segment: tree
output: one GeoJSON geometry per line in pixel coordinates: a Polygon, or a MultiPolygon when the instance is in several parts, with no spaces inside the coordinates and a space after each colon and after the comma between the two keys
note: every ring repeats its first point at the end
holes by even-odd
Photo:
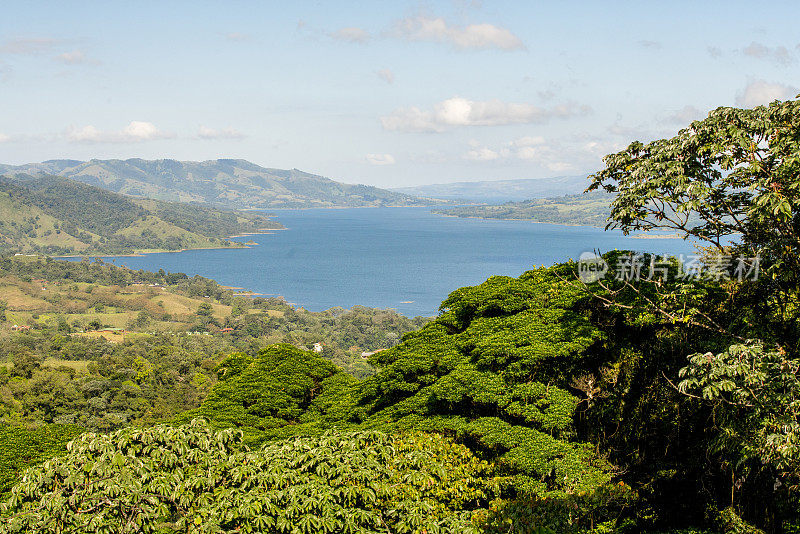
{"type": "Polygon", "coordinates": [[[232,353],[216,368],[219,379],[199,408],[180,415],[178,420],[186,422],[196,417],[206,418],[217,428],[235,427],[243,430],[245,441],[250,445],[258,445],[266,440],[295,435],[319,434],[324,430],[321,423],[329,407],[337,403],[346,403],[350,388],[356,381],[329,361],[310,351],[303,351],[289,345],[280,344],[267,347],[253,357],[243,353],[232,353]]]}
{"type": "Polygon", "coordinates": [[[3,300],[0,300],[0,322],[2,322],[6,321],[7,302],[3,300]]]}
{"type": "Polygon", "coordinates": [[[213,309],[211,305],[207,302],[202,302],[198,307],[196,314],[200,317],[206,318],[210,318],[213,313],[213,309]]]}
{"type": "Polygon", "coordinates": [[[662,280],[597,284],[605,290],[593,292],[610,307],[634,309],[623,297],[634,294],[640,309],[682,325],[702,326],[721,335],[722,349],[689,355],[689,365],[681,370],[678,391],[693,400],[689,410],[699,413],[709,409],[709,459],[729,475],[729,515],[738,513],[772,532],[781,531],[779,502],[788,502],[787,491],[797,489],[800,460],[800,378],[800,308],[797,304],[800,293],[800,100],[790,100],[750,109],[718,108],[669,139],[631,143],[624,151],[604,157],[606,168],[592,176],[589,190],[601,188],[615,195],[607,228],[618,228],[627,233],[637,230],[669,229],[708,245],[703,261],[706,267],[721,270],[718,280],[666,283],[662,280]],[[720,292],[729,296],[720,300],[720,292]]]}
{"type": "Polygon", "coordinates": [[[712,111],[706,119],[694,122],[671,139],[662,139],[646,144],[634,141],[624,151],[604,157],[606,168],[592,176],[589,190],[601,188],[615,194],[607,228],[619,228],[626,233],[636,230],[669,229],[709,244],[719,255],[744,259],[743,265],[726,265],[728,269],[754,269],[757,257],[760,277],[747,291],[759,301],[756,315],[770,318],[776,325],[771,330],[787,344],[800,333],[800,312],[794,304],[800,285],[800,100],[791,100],[749,109],[722,107],[712,111]]]}
{"type": "Polygon", "coordinates": [[[149,324],[152,319],[152,315],[145,310],[141,310],[138,314],[134,322],[135,326],[139,328],[143,328],[149,324]]]}
{"type": "Polygon", "coordinates": [[[40,369],[43,358],[38,356],[27,350],[19,350],[12,357],[13,367],[11,372],[12,376],[17,376],[30,379],[36,370],[40,369]]]}

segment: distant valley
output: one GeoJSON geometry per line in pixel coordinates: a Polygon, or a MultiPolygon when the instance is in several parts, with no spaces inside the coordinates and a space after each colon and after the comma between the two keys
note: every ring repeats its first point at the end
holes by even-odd
{"type": "Polygon", "coordinates": [[[221,159],[198,162],[166,159],[158,160],[129,159],[125,160],[104,160],[94,159],[89,161],[67,160],[53,160],[17,166],[0,165],[0,175],[57,175],[125,195],[171,201],[198,203],[231,209],[243,209],[412,206],[436,204],[441,201],[418,198],[407,193],[386,190],[371,186],[346,184],[295,169],[289,170],[265,168],[242,159],[221,159]]]}

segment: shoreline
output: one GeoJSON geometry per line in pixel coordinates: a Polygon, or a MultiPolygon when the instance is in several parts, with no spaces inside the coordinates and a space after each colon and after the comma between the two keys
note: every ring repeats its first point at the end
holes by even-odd
{"type": "MultiPolygon", "coordinates": [[[[239,246],[221,246],[188,248],[173,250],[160,250],[156,249],[152,250],[147,249],[124,254],[105,254],[101,253],[93,254],[75,254],[51,256],[40,254],[31,254],[37,256],[51,257],[55,259],[84,258],[90,257],[99,258],[104,257],[111,258],[142,257],[150,254],[177,253],[198,250],[226,250],[249,249],[258,244],[247,244],[234,241],[227,241],[239,246]]],[[[264,231],[259,231],[229,236],[220,239],[226,240],[257,235],[271,235],[276,231],[288,230],[290,228],[285,227],[277,229],[264,229],[264,231]]]]}
{"type": "MultiPolygon", "coordinates": [[[[114,258],[141,257],[152,254],[177,253],[199,250],[239,250],[252,248],[253,245],[249,245],[241,244],[241,246],[221,247],[205,247],[189,248],[173,250],[143,250],[125,254],[74,254],[68,255],[48,256],[56,259],[81,258],[114,258]]],[[[232,241],[230,243],[238,243],[232,241]]],[[[45,254],[41,256],[47,257],[45,254]]]]}

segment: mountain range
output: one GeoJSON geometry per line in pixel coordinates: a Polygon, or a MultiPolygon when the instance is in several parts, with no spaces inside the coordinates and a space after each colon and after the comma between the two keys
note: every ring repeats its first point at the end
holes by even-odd
{"type": "Polygon", "coordinates": [[[162,200],[197,203],[232,209],[249,209],[335,207],[404,206],[426,205],[440,203],[429,199],[421,199],[405,193],[386,190],[371,186],[346,184],[295,169],[287,170],[265,168],[242,159],[219,159],[200,162],[166,159],[154,160],[134,159],[120,160],[116,159],[106,160],[93,159],[89,161],[67,160],[53,160],[16,166],[0,164],[0,175],[57,175],[125,195],[162,200]]]}
{"type": "Polygon", "coordinates": [[[414,196],[468,202],[491,203],[514,202],[537,198],[557,197],[582,193],[588,185],[586,174],[576,176],[564,176],[536,179],[524,179],[493,181],[459,182],[395,188],[391,191],[414,196]]]}

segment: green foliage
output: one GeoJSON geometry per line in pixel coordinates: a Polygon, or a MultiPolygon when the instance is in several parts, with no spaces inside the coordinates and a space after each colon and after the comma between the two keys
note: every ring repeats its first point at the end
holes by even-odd
{"type": "Polygon", "coordinates": [[[718,513],[715,522],[719,529],[719,531],[725,534],[764,534],[764,531],[749,524],[741,519],[732,507],[729,507],[718,513]]]}
{"type": "Polygon", "coordinates": [[[98,339],[59,336],[19,335],[11,340],[0,338],[0,350],[10,349],[17,351],[9,372],[0,374],[0,419],[9,424],[30,426],[55,423],[76,424],[90,430],[108,431],[136,422],[144,422],[168,418],[178,412],[197,407],[216,381],[214,369],[221,356],[214,356],[217,352],[230,347],[210,336],[145,336],[117,344],[98,339]],[[21,348],[29,345],[31,350],[21,348]]]}
{"type": "Polygon", "coordinates": [[[279,437],[314,434],[321,431],[320,420],[335,402],[344,402],[350,388],[355,381],[331,363],[312,352],[300,350],[289,345],[273,345],[264,349],[254,356],[241,353],[231,355],[221,363],[217,371],[221,378],[199,408],[181,415],[180,420],[187,421],[198,416],[206,418],[217,428],[235,427],[243,430],[246,442],[251,445],[279,437]]]}
{"type": "Polygon", "coordinates": [[[800,481],[800,361],[789,359],[783,351],[767,351],[759,342],[745,345],[734,345],[721,353],[693,354],[689,359],[689,365],[680,371],[680,390],[714,404],[717,423],[721,428],[716,447],[732,449],[739,464],[754,460],[779,472],[796,484],[800,481]]]}
{"type": "Polygon", "coordinates": [[[211,305],[206,302],[202,302],[199,306],[196,312],[198,316],[203,317],[209,317],[212,315],[213,309],[211,305]]]}
{"type": "Polygon", "coordinates": [[[198,232],[211,237],[224,238],[237,234],[284,228],[281,224],[258,212],[231,211],[179,202],[165,202],[148,199],[133,201],[154,215],[163,220],[187,231],[198,232]]]}
{"type": "Polygon", "coordinates": [[[585,294],[560,278],[569,270],[558,267],[527,272],[521,278],[493,277],[481,285],[454,291],[442,305],[443,314],[416,333],[408,334],[399,346],[374,356],[380,371],[361,385],[351,419],[365,427],[386,430],[408,428],[446,433],[472,444],[482,454],[492,457],[518,493],[547,497],[593,491],[610,481],[609,465],[587,445],[574,439],[573,415],[580,399],[569,392],[569,372],[593,345],[605,337],[578,309],[585,294]]]}
{"type": "Polygon", "coordinates": [[[532,499],[496,500],[486,512],[482,512],[481,523],[484,532],[490,533],[529,534],[559,534],[582,533],[598,534],[632,532],[637,531],[634,521],[610,519],[620,517],[626,508],[637,504],[635,495],[627,485],[622,483],[615,485],[607,485],[594,492],[580,495],[570,495],[553,499],[532,499]]]}
{"type": "Polygon", "coordinates": [[[751,109],[717,108],[706,119],[694,122],[671,139],[662,139],[646,144],[634,142],[623,151],[604,157],[606,168],[594,175],[590,189],[602,189],[617,194],[612,203],[610,226],[625,231],[667,228],[708,243],[719,252],[747,258],[759,258],[760,278],[743,291],[749,298],[748,306],[762,322],[774,322],[769,334],[791,351],[798,351],[797,340],[800,335],[800,315],[796,304],[800,285],[800,227],[797,223],[800,197],[800,100],[789,100],[751,109]]]}
{"type": "Polygon", "coordinates": [[[441,438],[417,434],[391,437],[377,432],[344,433],[331,432],[317,438],[298,438],[272,444],[253,452],[242,446],[240,433],[230,430],[215,432],[198,419],[183,427],[158,426],[147,429],[125,429],[110,435],[85,434],[70,444],[68,454],[27,472],[2,508],[0,532],[231,532],[371,533],[386,532],[474,532],[473,512],[492,497],[489,465],[475,458],[466,448],[441,438]]]}
{"type": "Polygon", "coordinates": [[[69,425],[49,425],[34,429],[28,429],[4,425],[0,427],[0,497],[4,500],[21,473],[26,469],[65,452],[67,443],[83,431],[80,427],[69,425]]]}

